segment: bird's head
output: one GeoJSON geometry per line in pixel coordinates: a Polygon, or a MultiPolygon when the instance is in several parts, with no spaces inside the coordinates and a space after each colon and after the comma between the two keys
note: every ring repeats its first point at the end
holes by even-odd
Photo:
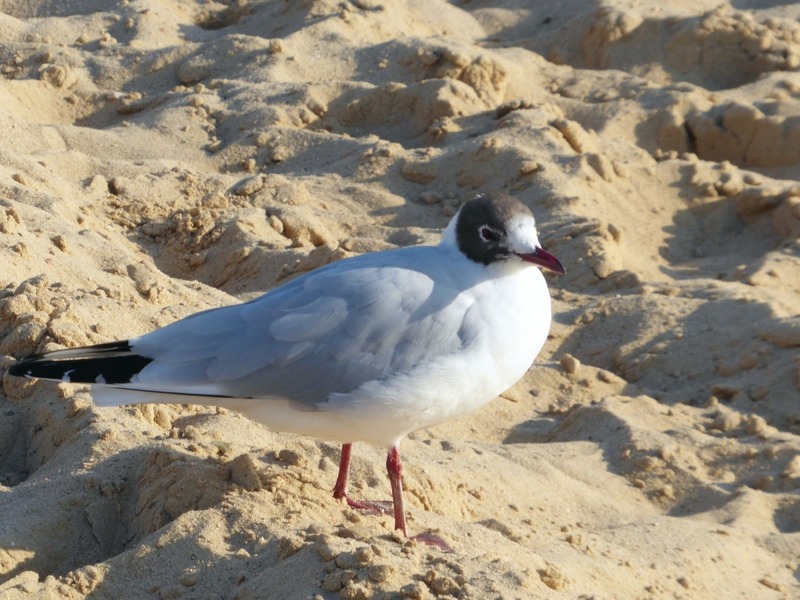
{"type": "Polygon", "coordinates": [[[557,273],[564,274],[565,270],[562,264],[555,256],[543,249],[539,241],[535,219],[528,207],[510,195],[499,193],[481,194],[468,201],[462,206],[445,232],[445,236],[453,236],[460,251],[472,261],[487,265],[508,261],[519,261],[529,263],[557,273]]]}

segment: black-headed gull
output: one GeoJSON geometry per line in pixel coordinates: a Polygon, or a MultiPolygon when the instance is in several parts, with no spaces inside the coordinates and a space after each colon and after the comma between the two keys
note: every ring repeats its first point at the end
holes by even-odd
{"type": "Polygon", "coordinates": [[[551,304],[546,282],[538,267],[564,274],[562,263],[540,246],[533,215],[525,205],[506,194],[481,194],[465,203],[447,226],[438,245],[409,247],[362,255],[332,263],[301,276],[252,301],[197,313],[150,333],[128,340],[35,355],[14,364],[8,371],[13,375],[98,385],[93,391],[99,405],[160,402],[217,405],[233,409],[274,429],[344,443],[334,495],[356,508],[375,508],[375,504],[351,499],[346,491],[352,441],[361,441],[388,448],[387,469],[392,491],[395,528],[407,534],[402,488],[399,442],[407,433],[439,424],[480,407],[514,384],[528,370],[546,340],[551,322],[551,304]]]}

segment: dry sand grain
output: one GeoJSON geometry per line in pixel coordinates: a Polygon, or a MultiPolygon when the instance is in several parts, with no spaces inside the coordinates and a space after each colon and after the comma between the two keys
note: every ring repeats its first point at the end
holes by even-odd
{"type": "MultiPolygon", "coordinates": [[[[97,410],[85,388],[4,378],[0,404],[0,598],[707,598],[788,599],[800,596],[800,7],[780,2],[438,0],[197,1],[183,0],[0,0],[0,369],[27,353],[130,337],[204,308],[249,298],[295,275],[352,254],[433,241],[461,201],[476,190],[509,190],[534,208],[544,242],[567,266],[568,276],[552,279],[556,323],[543,354],[522,382],[476,414],[411,436],[404,444],[411,529],[435,531],[456,549],[449,555],[397,538],[390,518],[362,516],[332,500],[338,447],[273,432],[225,410],[172,405],[97,410]]],[[[389,497],[382,449],[356,446],[352,484],[360,497],[389,497]]]]}

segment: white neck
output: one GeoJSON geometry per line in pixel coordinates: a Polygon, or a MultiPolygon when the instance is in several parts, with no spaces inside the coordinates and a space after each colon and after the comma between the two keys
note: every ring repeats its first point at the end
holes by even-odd
{"type": "Polygon", "coordinates": [[[461,208],[452,219],[451,219],[446,228],[442,232],[439,244],[441,246],[448,246],[456,248],[458,247],[456,232],[456,226],[461,210],[461,208]]]}

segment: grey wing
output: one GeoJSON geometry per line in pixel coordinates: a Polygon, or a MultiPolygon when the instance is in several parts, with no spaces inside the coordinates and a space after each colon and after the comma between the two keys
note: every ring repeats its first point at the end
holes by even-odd
{"type": "Polygon", "coordinates": [[[410,368],[433,357],[450,353],[462,343],[459,334],[466,309],[459,306],[457,295],[445,286],[435,286],[431,278],[418,270],[385,266],[321,271],[292,282],[252,302],[199,313],[130,342],[135,352],[155,359],[141,371],[133,388],[183,393],[243,397],[280,397],[309,405],[324,402],[331,393],[347,393],[363,384],[410,368]]]}

